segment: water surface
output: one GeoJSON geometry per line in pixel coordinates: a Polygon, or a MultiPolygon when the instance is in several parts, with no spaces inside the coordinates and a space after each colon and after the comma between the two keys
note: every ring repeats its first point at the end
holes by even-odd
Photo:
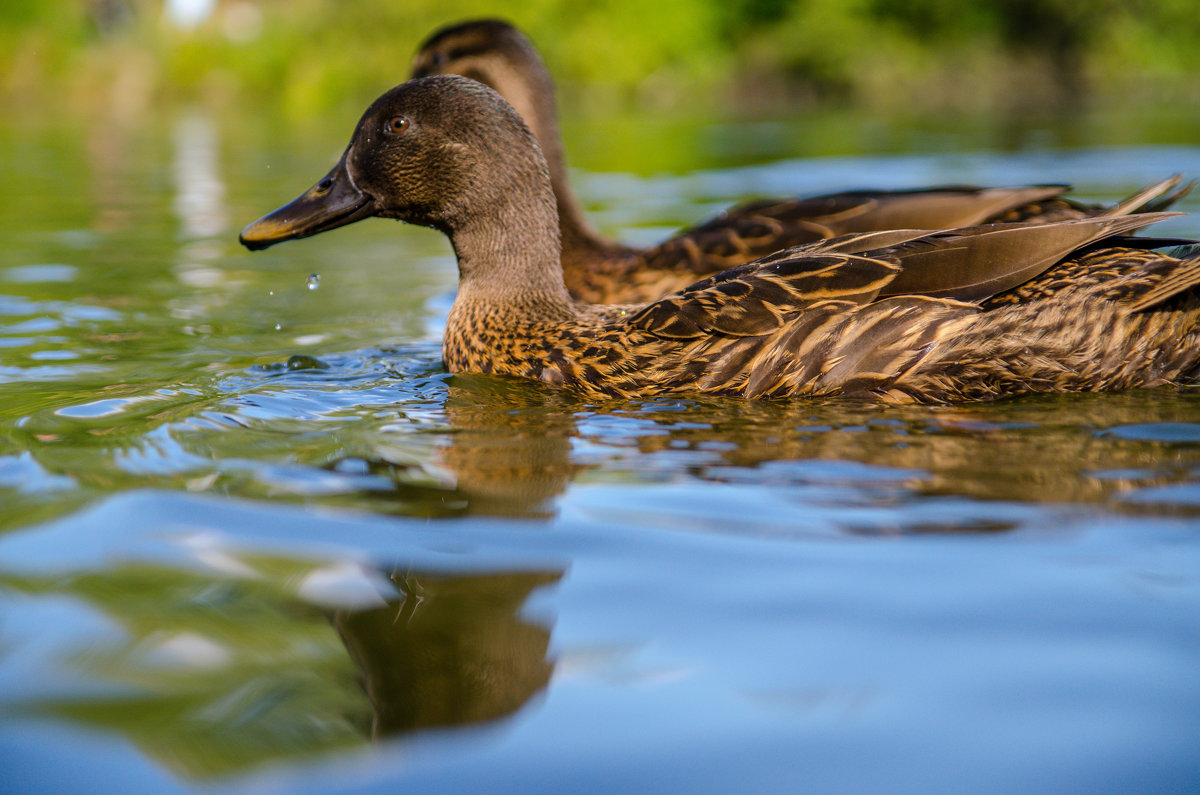
{"type": "MultiPolygon", "coordinates": [[[[306,129],[183,110],[135,124],[15,121],[3,128],[6,240],[0,263],[0,765],[12,791],[394,791],[399,785],[437,791],[1103,790],[1187,791],[1200,787],[1200,391],[1186,388],[1099,395],[1032,397],[983,405],[889,408],[835,401],[660,400],[591,403],[536,385],[444,373],[438,343],[456,279],[448,244],[431,231],[375,220],[252,256],[235,245],[240,226],[295,195],[326,171],[354,121],[306,129]]],[[[630,241],[652,241],[746,196],[948,183],[1073,182],[1086,200],[1112,201],[1173,172],[1200,176],[1200,154],[1190,122],[1088,121],[1082,133],[1056,121],[987,125],[953,135],[920,125],[862,126],[857,119],[789,119],[712,126],[705,118],[617,131],[616,151],[639,150],[626,172],[589,129],[572,131],[579,189],[599,226],[630,241]],[[644,162],[652,151],[669,152],[660,172],[644,162]]],[[[1160,225],[1163,234],[1200,235],[1190,216],[1160,225]]]]}

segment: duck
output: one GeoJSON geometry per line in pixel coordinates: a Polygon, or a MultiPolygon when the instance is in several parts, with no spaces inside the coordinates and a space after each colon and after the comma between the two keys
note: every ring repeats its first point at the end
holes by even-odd
{"type": "Polygon", "coordinates": [[[522,117],[496,92],[480,82],[454,75],[435,75],[406,82],[382,95],[364,112],[340,160],[322,179],[295,199],[244,228],[239,241],[252,251],[379,216],[434,228],[448,237],[457,259],[460,284],[443,333],[444,366],[452,373],[495,375],[541,382],[592,400],[707,394],[753,399],[838,396],[892,403],[979,401],[1032,392],[1099,391],[1195,382],[1200,372],[1200,255],[1185,246],[1179,258],[1160,250],[1166,241],[1131,236],[1135,230],[1178,213],[1107,215],[1046,223],[1010,222],[942,230],[890,230],[852,234],[789,248],[697,281],[680,291],[644,304],[595,305],[573,299],[563,280],[557,207],[546,159],[522,117]]]}
{"type": "Polygon", "coordinates": [[[992,221],[1056,221],[1106,213],[1162,210],[1189,191],[1177,177],[1146,187],[1113,208],[1092,207],[1064,197],[1070,186],[1050,185],[1006,187],[946,186],[897,191],[859,190],[799,198],[762,199],[740,204],[653,247],[635,248],[603,237],[589,222],[568,180],[566,157],[559,129],[553,79],[535,46],[518,28],[500,19],[480,19],[455,24],[434,32],[422,43],[412,65],[412,78],[442,73],[463,75],[491,86],[509,101],[532,129],[548,162],[558,211],[564,278],[571,295],[589,303],[633,303],[653,300],[683,288],[701,278],[785,248],[851,233],[904,228],[937,229],[977,225],[992,221]]]}

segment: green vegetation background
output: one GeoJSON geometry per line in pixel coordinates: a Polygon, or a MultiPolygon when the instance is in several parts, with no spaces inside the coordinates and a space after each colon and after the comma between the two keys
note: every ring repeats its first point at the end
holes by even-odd
{"type": "Polygon", "coordinates": [[[526,30],[543,52],[560,84],[595,108],[614,104],[767,107],[785,100],[792,108],[816,104],[867,104],[880,110],[1061,104],[1081,101],[1196,102],[1200,68],[1200,15],[1193,0],[677,0],[656,3],[636,0],[530,0],[519,5],[469,0],[220,0],[213,16],[194,30],[181,30],[167,23],[162,0],[0,0],[0,95],[8,107],[84,106],[100,102],[121,111],[174,100],[270,104],[296,120],[335,108],[360,107],[383,87],[405,79],[415,48],[434,28],[466,18],[502,15],[526,30]]]}

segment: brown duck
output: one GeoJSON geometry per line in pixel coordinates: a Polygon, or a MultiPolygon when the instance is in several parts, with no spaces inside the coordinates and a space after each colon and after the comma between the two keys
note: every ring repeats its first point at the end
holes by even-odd
{"type": "MultiPolygon", "coordinates": [[[[574,297],[590,303],[646,302],[681,289],[701,278],[784,248],[850,233],[902,228],[941,229],[1001,221],[1036,220],[1046,221],[1088,217],[1103,211],[1061,197],[1069,188],[1061,185],[1002,188],[947,186],[915,191],[858,191],[813,197],[758,201],[740,205],[649,249],[637,249],[603,238],[590,226],[570,186],[558,124],[553,81],[536,49],[519,30],[500,20],[480,20],[455,25],[436,32],[421,47],[413,66],[413,78],[438,73],[460,74],[490,85],[509,101],[533,130],[547,159],[558,210],[565,284],[574,297]]],[[[1107,212],[1153,211],[1164,208],[1188,191],[1187,187],[1174,193],[1178,179],[1151,186],[1107,212]]]]}
{"type": "Polygon", "coordinates": [[[573,302],[562,279],[556,206],[545,158],[519,115],[490,87],[458,76],[435,76],[408,82],[384,94],[364,114],[342,159],[321,181],[287,205],[246,227],[240,239],[251,250],[318,233],[375,215],[434,227],[449,237],[457,256],[461,281],[444,336],[443,359],[451,372],[491,373],[538,380],[592,397],[652,395],[683,392],[748,396],[853,395],[893,401],[951,401],[985,399],[1026,392],[1117,389],[1194,381],[1200,373],[1200,255],[1177,260],[1123,234],[1164,217],[1163,213],[1092,218],[1043,224],[1001,224],[935,232],[895,231],[852,235],[786,250],[695,283],[685,290],[644,306],[594,306],[573,302]]]}

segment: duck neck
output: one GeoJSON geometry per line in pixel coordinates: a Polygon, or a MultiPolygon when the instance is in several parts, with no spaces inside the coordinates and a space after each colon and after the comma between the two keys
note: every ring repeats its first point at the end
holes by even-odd
{"type": "Polygon", "coordinates": [[[525,121],[537,139],[546,159],[556,202],[562,249],[569,253],[584,252],[608,254],[625,248],[601,236],[589,223],[582,207],[570,185],[558,117],[554,82],[540,59],[521,70],[505,65],[487,79],[510,103],[525,121]]]}
{"type": "Polygon", "coordinates": [[[450,240],[457,256],[459,271],[459,287],[455,305],[485,305],[493,310],[509,310],[529,319],[560,321],[575,317],[574,305],[564,284],[560,259],[560,238],[550,197],[521,199],[514,190],[494,212],[481,213],[467,223],[450,230],[450,240]]]}

